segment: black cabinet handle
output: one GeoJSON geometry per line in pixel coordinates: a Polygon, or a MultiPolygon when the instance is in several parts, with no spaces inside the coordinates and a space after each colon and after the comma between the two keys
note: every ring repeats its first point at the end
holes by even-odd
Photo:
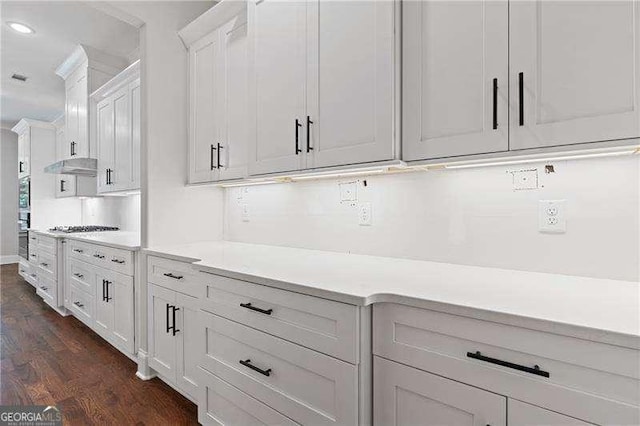
{"type": "Polygon", "coordinates": [[[306,152],[308,153],[313,150],[313,147],[311,147],[310,142],[311,133],[310,131],[310,127],[313,122],[310,118],[310,116],[307,116],[306,135],[306,152]]]}
{"type": "Polygon", "coordinates": [[[48,288],[44,286],[40,286],[40,289],[44,291],[47,291],[48,289],[48,288]]]}
{"type": "Polygon", "coordinates": [[[35,255],[37,254],[31,254],[30,256],[34,258],[38,257],[35,255]]]}
{"type": "Polygon", "coordinates": [[[39,264],[44,267],[48,267],[50,265],[47,263],[43,263],[45,262],[39,264]]]}
{"type": "Polygon", "coordinates": [[[102,282],[102,300],[103,302],[106,301],[106,288],[105,290],[106,284],[106,280],[103,279],[102,282]]]}
{"type": "Polygon", "coordinates": [[[78,301],[74,302],[73,304],[80,308],[83,308],[84,306],[83,304],[78,301]]]}
{"type": "Polygon", "coordinates": [[[537,364],[533,367],[529,367],[490,357],[482,355],[480,351],[474,352],[467,352],[467,357],[494,364],[513,369],[548,378],[551,373],[541,370],[537,364]]]}
{"type": "Polygon", "coordinates": [[[246,359],[248,360],[240,360],[239,363],[244,366],[261,374],[268,377],[270,376],[272,369],[263,370],[251,364],[251,359],[246,359]]]}
{"type": "Polygon", "coordinates": [[[19,161],[19,171],[20,173],[24,172],[23,167],[24,163],[23,161],[19,161]]]}
{"type": "Polygon", "coordinates": [[[64,185],[66,181],[64,180],[60,180],[60,192],[64,192],[66,191],[64,187],[64,185]]]}
{"type": "Polygon", "coordinates": [[[493,82],[493,103],[492,107],[493,111],[493,130],[496,130],[498,127],[498,79],[494,77],[493,82]]]}
{"type": "Polygon", "coordinates": [[[210,169],[213,170],[217,168],[218,167],[214,166],[214,151],[217,151],[217,147],[212,144],[211,146],[210,157],[210,169]]]}
{"type": "Polygon", "coordinates": [[[221,151],[223,148],[223,146],[219,143],[217,143],[217,168],[219,169],[221,166],[220,159],[221,151]]]}
{"type": "Polygon", "coordinates": [[[111,262],[119,264],[124,264],[125,262],[124,260],[112,259],[111,258],[111,262]]]}
{"type": "Polygon", "coordinates": [[[167,277],[172,278],[178,280],[184,279],[183,278],[183,276],[178,276],[171,273],[164,273],[163,275],[167,277]]]}
{"type": "Polygon", "coordinates": [[[523,126],[524,124],[524,79],[523,72],[520,72],[518,78],[519,103],[519,126],[523,126]]]}
{"type": "Polygon", "coordinates": [[[78,278],[83,278],[84,276],[83,274],[75,273],[73,275],[78,278]]]}
{"type": "Polygon", "coordinates": [[[176,312],[180,310],[180,308],[175,307],[177,306],[172,306],[172,333],[174,337],[180,330],[176,328],[176,312]]]}
{"type": "Polygon", "coordinates": [[[73,249],[73,251],[79,253],[83,253],[84,251],[80,249],[73,249]]]}
{"type": "Polygon", "coordinates": [[[173,305],[166,304],[166,324],[167,322],[166,332],[169,333],[171,332],[174,337],[180,330],[176,328],[176,312],[181,309],[173,305]],[[171,326],[170,323],[170,310],[171,312],[171,326]]]}
{"type": "Polygon", "coordinates": [[[71,156],[75,156],[76,154],[75,148],[76,144],[75,140],[74,142],[73,140],[70,145],[70,154],[71,156]]]}
{"type": "Polygon", "coordinates": [[[105,257],[104,255],[96,254],[94,254],[93,257],[101,259],[104,259],[105,257]]]}
{"type": "Polygon", "coordinates": [[[253,307],[251,303],[240,303],[240,306],[247,309],[258,312],[263,314],[270,315],[272,314],[273,310],[274,309],[269,309],[265,310],[258,308],[254,306],[253,307]]]}
{"type": "Polygon", "coordinates": [[[166,332],[168,333],[170,332],[172,327],[170,325],[170,312],[169,314],[170,309],[170,305],[168,304],[166,304],[166,332]]]}
{"type": "Polygon", "coordinates": [[[111,300],[112,300],[112,298],[109,293],[109,285],[114,283],[108,280],[105,280],[105,297],[106,297],[105,301],[108,302],[111,300]]]}
{"type": "Polygon", "coordinates": [[[296,117],[295,122],[295,154],[297,155],[303,151],[299,148],[299,128],[302,127],[302,123],[301,125],[299,121],[296,117]]]}

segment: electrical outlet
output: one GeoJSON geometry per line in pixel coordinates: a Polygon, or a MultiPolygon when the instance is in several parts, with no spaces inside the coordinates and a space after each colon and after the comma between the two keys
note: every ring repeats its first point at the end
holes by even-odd
{"type": "Polygon", "coordinates": [[[541,200],[539,203],[539,231],[545,233],[566,233],[566,228],[565,205],[565,200],[541,200]]]}
{"type": "Polygon", "coordinates": [[[248,204],[245,203],[241,205],[241,217],[243,222],[249,222],[249,208],[248,204]]]}
{"type": "Polygon", "coordinates": [[[342,202],[357,201],[357,182],[347,182],[339,184],[340,196],[340,201],[342,202]]]}
{"type": "Polygon", "coordinates": [[[359,226],[372,226],[372,206],[370,202],[359,203],[358,210],[359,226]]]}

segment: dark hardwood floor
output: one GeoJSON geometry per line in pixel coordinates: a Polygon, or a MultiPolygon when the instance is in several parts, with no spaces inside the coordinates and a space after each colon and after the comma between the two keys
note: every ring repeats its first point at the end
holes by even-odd
{"type": "Polygon", "coordinates": [[[17,272],[17,265],[5,265],[0,268],[0,311],[1,315],[0,344],[0,405],[56,405],[62,412],[65,425],[113,424],[124,425],[176,425],[197,424],[197,407],[158,379],[143,381],[135,377],[137,365],[72,316],[62,317],[47,306],[35,292],[34,288],[22,279],[17,272]]]}

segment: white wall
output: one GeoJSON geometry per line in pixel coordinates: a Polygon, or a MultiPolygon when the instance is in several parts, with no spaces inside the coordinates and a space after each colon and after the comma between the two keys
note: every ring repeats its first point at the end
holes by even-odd
{"type": "Polygon", "coordinates": [[[340,202],[339,188],[337,180],[257,186],[226,189],[225,239],[237,241],[485,266],[585,276],[639,280],[640,161],[637,156],[555,162],[556,173],[544,174],[544,163],[534,165],[438,171],[365,178],[369,186],[358,185],[358,201],[371,201],[373,208],[373,226],[358,226],[357,208],[340,202]],[[538,201],[547,199],[565,199],[567,210],[567,233],[560,235],[538,233],[538,201]],[[513,191],[510,170],[537,168],[541,187],[537,190],[513,191]],[[249,210],[249,222],[243,222],[241,211],[245,202],[249,210]]]}
{"type": "Polygon", "coordinates": [[[140,208],[140,194],[121,197],[110,196],[98,198],[87,198],[82,200],[82,225],[95,225],[118,226],[122,231],[136,232],[140,232],[140,223],[141,219],[140,208]]]}
{"type": "Polygon", "coordinates": [[[222,235],[223,192],[219,189],[210,187],[185,187],[187,175],[187,162],[188,60],[187,51],[176,32],[213,5],[210,1],[153,2],[112,2],[111,5],[145,23],[140,29],[141,83],[142,91],[142,200],[142,246],[153,246],[194,241],[220,239],[222,235]]]}
{"type": "Polygon", "coordinates": [[[8,129],[1,129],[0,138],[0,263],[3,263],[3,259],[11,260],[11,257],[18,256],[18,152],[17,135],[8,129]]]}

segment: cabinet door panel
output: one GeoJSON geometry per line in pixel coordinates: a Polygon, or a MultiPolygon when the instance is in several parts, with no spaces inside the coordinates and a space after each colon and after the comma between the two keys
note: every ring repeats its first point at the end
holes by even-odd
{"type": "Polygon", "coordinates": [[[76,105],[77,117],[77,127],[76,142],[77,144],[74,149],[75,157],[89,157],[88,122],[88,93],[87,68],[84,68],[78,77],[74,89],[74,96],[76,105]]]}
{"type": "Polygon", "coordinates": [[[225,99],[225,104],[223,110],[225,116],[223,144],[223,149],[220,156],[219,180],[225,180],[246,177],[247,169],[249,135],[248,118],[248,88],[247,31],[246,14],[237,17],[221,30],[221,34],[224,52],[223,92],[225,99]]]}
{"type": "Polygon", "coordinates": [[[140,172],[141,130],[141,91],[140,81],[139,79],[129,85],[130,95],[130,110],[131,114],[130,119],[131,145],[130,147],[131,159],[128,164],[129,168],[130,178],[131,178],[127,189],[140,189],[140,172]]]}
{"type": "Polygon", "coordinates": [[[135,350],[134,345],[134,309],[133,305],[134,301],[133,277],[112,273],[109,280],[108,295],[111,299],[110,303],[113,303],[114,315],[112,334],[115,344],[127,352],[133,354],[135,350]]]}
{"type": "Polygon", "coordinates": [[[220,142],[221,100],[222,95],[219,91],[219,85],[215,83],[219,80],[220,66],[220,45],[218,33],[214,31],[190,47],[189,51],[190,69],[190,140],[189,179],[190,183],[207,182],[213,180],[214,176],[215,156],[213,149],[220,142]]]}
{"type": "Polygon", "coordinates": [[[374,423],[378,425],[393,426],[431,425],[506,426],[506,398],[489,392],[409,367],[375,356],[374,361],[374,423]]]}
{"type": "Polygon", "coordinates": [[[510,3],[511,135],[511,149],[523,149],[630,138],[640,136],[640,45],[639,41],[640,4],[633,0],[596,1],[519,1],[510,3]],[[523,116],[521,125],[519,78],[521,72],[523,83],[523,116]]]}
{"type": "MultiPolygon", "coordinates": [[[[308,3],[308,15],[307,38],[308,60],[307,113],[313,122],[309,128],[311,133],[312,161],[307,167],[322,167],[393,159],[394,152],[394,110],[393,106],[395,89],[394,22],[394,1],[380,1],[314,1],[308,3]]],[[[306,139],[303,150],[307,151],[306,139]]]]}
{"type": "Polygon", "coordinates": [[[99,103],[96,108],[97,114],[97,142],[98,160],[97,183],[98,192],[104,192],[109,190],[109,185],[107,183],[107,169],[113,168],[114,146],[113,104],[109,98],[99,103]]]}
{"type": "Polygon", "coordinates": [[[252,39],[253,45],[250,56],[254,70],[250,88],[253,99],[251,107],[252,121],[255,125],[249,166],[251,174],[261,174],[296,170],[303,167],[304,155],[296,150],[296,119],[299,119],[298,136],[300,149],[304,140],[305,87],[306,41],[306,3],[302,1],[290,1],[262,0],[249,9],[249,26],[255,33],[252,39]]]}
{"type": "Polygon", "coordinates": [[[503,151],[508,150],[508,21],[509,5],[507,1],[482,0],[478,1],[403,1],[403,160],[416,160],[503,151]],[[494,130],[494,79],[497,79],[496,114],[497,126],[494,130]]]}
{"type": "Polygon", "coordinates": [[[132,166],[132,158],[130,124],[130,106],[129,91],[128,87],[124,87],[111,97],[113,105],[113,131],[114,135],[113,156],[113,163],[111,175],[111,183],[109,190],[121,190],[129,188],[132,177],[131,164],[132,166]]]}
{"type": "Polygon", "coordinates": [[[78,133],[78,106],[76,96],[77,91],[73,80],[69,80],[67,83],[66,92],[65,117],[65,129],[63,147],[60,148],[61,154],[63,155],[62,159],[66,159],[71,157],[71,143],[77,141],[78,133]]]}
{"type": "Polygon", "coordinates": [[[197,377],[201,374],[198,369],[201,359],[204,354],[204,348],[202,344],[205,338],[203,330],[200,326],[198,319],[198,302],[197,298],[176,293],[176,303],[180,309],[176,325],[180,331],[177,341],[177,366],[176,370],[178,386],[194,398],[198,398],[198,382],[197,377]]]}
{"type": "Polygon", "coordinates": [[[76,176],[70,175],[56,175],[56,198],[72,197],[76,195],[76,176]]]}
{"type": "Polygon", "coordinates": [[[148,312],[149,316],[148,323],[150,328],[149,333],[149,365],[160,374],[171,381],[175,381],[176,377],[176,340],[171,331],[166,331],[171,324],[172,318],[169,306],[175,305],[175,292],[153,285],[149,285],[148,290],[148,312]]]}
{"type": "Polygon", "coordinates": [[[537,426],[541,425],[550,426],[587,426],[590,424],[571,417],[566,416],[515,400],[508,399],[508,422],[509,426],[537,426]]]}
{"type": "Polygon", "coordinates": [[[113,329],[114,317],[114,303],[113,298],[107,298],[108,292],[114,288],[108,276],[97,270],[96,275],[96,284],[95,297],[96,301],[95,316],[95,330],[106,339],[109,340],[111,334],[113,329]]]}

